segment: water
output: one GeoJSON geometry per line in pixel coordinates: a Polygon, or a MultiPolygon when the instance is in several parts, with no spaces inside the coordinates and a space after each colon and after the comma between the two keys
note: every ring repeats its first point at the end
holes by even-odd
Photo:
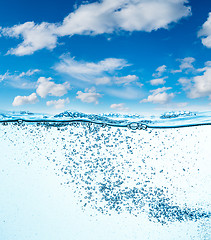
{"type": "Polygon", "coordinates": [[[156,116],[105,114],[96,115],[73,112],[64,112],[54,116],[24,112],[16,113],[10,112],[0,114],[0,151],[1,155],[0,190],[1,195],[0,200],[0,239],[11,240],[85,239],[113,239],[117,240],[154,239],[211,239],[210,232],[210,198],[211,112],[171,112],[156,116]]]}

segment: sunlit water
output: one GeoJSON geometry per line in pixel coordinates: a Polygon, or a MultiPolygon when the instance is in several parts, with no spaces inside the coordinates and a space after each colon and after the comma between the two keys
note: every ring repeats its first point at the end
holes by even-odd
{"type": "Polygon", "coordinates": [[[210,175],[211,141],[211,113],[173,112],[157,116],[126,115],[112,114],[90,115],[74,112],[66,112],[53,116],[25,112],[15,113],[0,114],[0,150],[1,156],[0,183],[0,240],[57,240],[104,239],[127,240],[144,239],[211,239],[210,230],[210,175]]]}

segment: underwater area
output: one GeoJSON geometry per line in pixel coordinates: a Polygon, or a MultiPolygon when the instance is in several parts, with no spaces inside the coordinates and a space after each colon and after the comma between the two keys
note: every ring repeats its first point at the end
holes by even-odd
{"type": "Polygon", "coordinates": [[[0,114],[0,151],[1,155],[0,166],[0,240],[78,240],[82,239],[91,240],[122,240],[195,239],[211,239],[210,229],[211,207],[210,169],[211,147],[211,112],[170,112],[157,116],[153,116],[110,114],[87,114],[67,111],[54,116],[24,112],[7,112],[0,114]]]}

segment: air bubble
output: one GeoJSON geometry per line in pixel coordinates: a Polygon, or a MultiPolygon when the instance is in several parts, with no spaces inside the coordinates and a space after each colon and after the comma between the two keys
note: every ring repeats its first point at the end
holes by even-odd
{"type": "Polygon", "coordinates": [[[128,128],[132,130],[137,130],[139,128],[139,124],[135,122],[131,122],[133,123],[128,124],[128,128]]]}

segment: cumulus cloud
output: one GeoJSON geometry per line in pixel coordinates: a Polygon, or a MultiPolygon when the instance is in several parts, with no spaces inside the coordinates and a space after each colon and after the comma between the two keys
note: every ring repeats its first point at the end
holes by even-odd
{"type": "Polygon", "coordinates": [[[181,62],[181,63],[178,70],[173,70],[170,72],[174,73],[183,72],[181,71],[186,70],[186,72],[194,70],[193,62],[195,62],[195,58],[191,57],[187,57],[183,59],[178,59],[177,61],[181,62]]]}
{"type": "Polygon", "coordinates": [[[154,74],[151,76],[156,77],[160,77],[166,70],[166,65],[161,65],[163,66],[160,66],[156,69],[154,74]]]}
{"type": "Polygon", "coordinates": [[[45,48],[49,50],[51,50],[55,48],[57,44],[57,40],[58,36],[56,35],[57,29],[56,25],[47,23],[44,22],[40,24],[36,24],[33,22],[26,22],[26,23],[18,25],[16,25],[10,28],[6,28],[2,29],[2,34],[9,37],[18,38],[20,37],[23,38],[23,42],[21,43],[15,48],[10,49],[7,53],[7,54],[18,55],[16,56],[30,55],[34,53],[36,51],[45,48]]]}
{"type": "Polygon", "coordinates": [[[92,82],[92,83],[96,82],[97,84],[101,83],[108,82],[108,77],[107,79],[103,78],[105,74],[111,73],[117,70],[119,70],[129,65],[126,60],[122,59],[114,58],[107,58],[98,62],[94,62],[76,61],[75,59],[68,56],[62,56],[61,58],[61,62],[56,65],[55,68],[58,72],[67,74],[70,76],[83,81],[88,82],[92,82]]]}
{"type": "Polygon", "coordinates": [[[12,105],[15,106],[19,106],[27,104],[35,104],[38,100],[36,93],[32,93],[31,95],[27,96],[17,96],[15,97],[13,102],[12,105]]]}
{"type": "Polygon", "coordinates": [[[208,48],[211,48],[211,12],[210,12],[206,22],[202,25],[202,27],[198,33],[198,37],[201,37],[202,39],[202,44],[208,48]]]}
{"type": "Polygon", "coordinates": [[[203,71],[202,70],[204,71],[199,75],[193,77],[189,79],[190,78],[181,78],[177,81],[183,86],[183,91],[184,89],[187,93],[187,96],[190,98],[196,98],[205,97],[209,97],[211,100],[211,66],[210,62],[206,62],[208,63],[205,63],[205,67],[202,69],[199,70],[203,71]]]}
{"type": "Polygon", "coordinates": [[[62,84],[57,84],[52,81],[52,78],[50,78],[40,77],[37,82],[38,84],[38,86],[36,90],[37,94],[42,98],[44,98],[48,95],[61,97],[62,96],[66,94],[70,88],[70,86],[68,82],[66,82],[62,84]]]}
{"type": "Polygon", "coordinates": [[[150,84],[154,86],[164,84],[166,83],[165,79],[169,78],[167,77],[162,77],[164,78],[159,78],[150,80],[150,84]]]}
{"type": "Polygon", "coordinates": [[[183,90],[185,90],[185,91],[190,89],[192,86],[191,80],[187,78],[183,77],[179,79],[178,82],[183,86],[183,90]]]}
{"type": "Polygon", "coordinates": [[[141,103],[145,103],[149,102],[161,104],[165,104],[169,102],[174,96],[174,93],[168,93],[165,91],[172,89],[171,87],[165,88],[167,87],[161,87],[163,88],[154,89],[156,90],[151,90],[152,94],[148,96],[148,98],[147,99],[143,99],[143,100],[139,102],[141,103]]]}
{"type": "Polygon", "coordinates": [[[183,17],[190,15],[190,7],[185,6],[186,1],[180,0],[162,0],[158,1],[154,0],[121,0],[117,1],[109,0],[102,0],[104,1],[81,5],[76,11],[68,15],[64,20],[60,30],[62,35],[79,34],[90,34],[95,35],[105,33],[111,33],[118,30],[131,31],[145,31],[149,32],[161,28],[167,28],[171,22],[176,22],[183,17]]]}
{"type": "Polygon", "coordinates": [[[192,64],[195,60],[195,58],[191,57],[187,57],[183,59],[178,60],[181,61],[180,68],[181,70],[188,69],[193,69],[194,68],[192,64]]]}
{"type": "Polygon", "coordinates": [[[90,88],[92,89],[85,89],[85,92],[79,91],[77,93],[78,97],[77,95],[76,98],[81,100],[83,102],[89,103],[93,103],[97,104],[99,103],[98,101],[100,97],[101,99],[102,95],[99,93],[97,93],[95,88],[90,88]]]}
{"type": "Polygon", "coordinates": [[[127,111],[130,109],[124,106],[126,105],[124,103],[120,103],[118,104],[114,104],[110,105],[110,108],[113,109],[120,111],[127,111]]]}
{"type": "Polygon", "coordinates": [[[48,106],[52,106],[56,109],[62,109],[66,106],[64,105],[67,104],[70,102],[69,99],[70,98],[65,98],[67,99],[63,99],[55,100],[47,101],[46,104],[48,106]]]}
{"type": "Polygon", "coordinates": [[[181,18],[189,16],[191,14],[190,7],[186,6],[187,0],[120,0],[116,1],[112,0],[101,0],[100,2],[86,3],[79,6],[76,10],[65,17],[62,23],[48,23],[44,22],[40,24],[37,24],[33,22],[27,22],[23,24],[16,25],[10,28],[2,28],[1,33],[6,36],[18,38],[20,37],[24,40],[17,47],[9,50],[7,54],[13,54],[19,56],[32,54],[36,51],[45,48],[51,50],[56,47],[59,37],[66,36],[71,36],[76,34],[81,35],[97,35],[107,33],[113,33],[117,31],[126,31],[130,32],[137,31],[144,31],[149,32],[163,28],[167,29],[170,23],[174,22],[178,22],[181,18]]]}

